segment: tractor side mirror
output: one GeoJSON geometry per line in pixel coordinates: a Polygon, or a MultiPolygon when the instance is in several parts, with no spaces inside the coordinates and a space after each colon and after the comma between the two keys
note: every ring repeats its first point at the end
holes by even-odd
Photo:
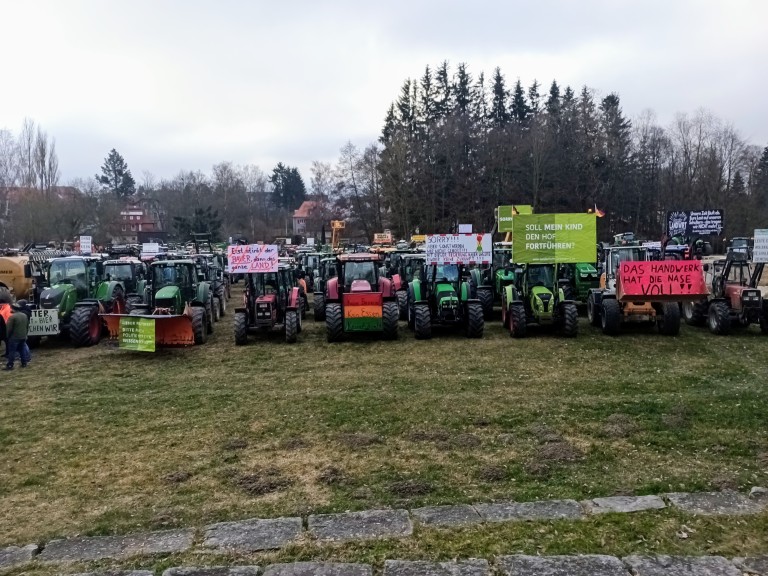
{"type": "Polygon", "coordinates": [[[33,278],[31,266],[30,264],[24,264],[24,277],[27,278],[33,278]]]}
{"type": "Polygon", "coordinates": [[[704,272],[708,272],[710,267],[708,263],[704,263],[706,264],[703,264],[703,270],[704,272]]]}
{"type": "Polygon", "coordinates": [[[516,268],[515,271],[515,275],[522,275],[523,273],[523,269],[521,268],[516,268]]]}

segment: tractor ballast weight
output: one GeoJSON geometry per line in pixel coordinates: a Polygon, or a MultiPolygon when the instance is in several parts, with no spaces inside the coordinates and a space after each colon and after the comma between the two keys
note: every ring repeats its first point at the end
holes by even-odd
{"type": "Polygon", "coordinates": [[[150,266],[150,277],[151,287],[148,301],[134,306],[129,314],[108,313],[100,315],[107,325],[110,339],[118,339],[120,335],[120,319],[126,317],[138,317],[149,318],[154,321],[156,346],[165,347],[189,346],[206,343],[208,334],[212,332],[212,319],[209,314],[211,296],[209,283],[198,280],[196,263],[191,260],[163,260],[154,262],[150,266]]]}
{"type": "Polygon", "coordinates": [[[575,301],[571,299],[567,293],[570,284],[564,280],[557,280],[559,264],[527,264],[515,270],[515,283],[505,286],[502,296],[502,321],[512,337],[521,338],[526,336],[528,325],[535,324],[554,327],[564,337],[575,337],[578,333],[578,312],[575,301]]]}
{"type": "Polygon", "coordinates": [[[460,264],[433,264],[426,265],[421,278],[416,278],[409,283],[408,292],[408,323],[410,328],[414,330],[417,339],[431,339],[433,325],[453,326],[462,327],[469,338],[482,338],[484,330],[484,318],[482,301],[477,297],[477,287],[471,279],[472,273],[460,264]]]}
{"type": "Polygon", "coordinates": [[[384,339],[397,339],[399,312],[396,293],[392,280],[379,274],[379,268],[384,259],[383,255],[371,253],[340,254],[337,258],[337,275],[327,281],[325,293],[325,313],[327,340],[333,342],[342,340],[347,334],[360,333],[380,333],[384,339]]]}
{"type": "Polygon", "coordinates": [[[295,343],[298,335],[302,330],[302,308],[305,304],[301,288],[296,285],[292,269],[286,265],[280,265],[277,272],[265,272],[245,274],[244,307],[235,307],[234,324],[234,337],[236,345],[246,345],[248,335],[268,332],[279,326],[283,329],[286,343],[295,343]]]}

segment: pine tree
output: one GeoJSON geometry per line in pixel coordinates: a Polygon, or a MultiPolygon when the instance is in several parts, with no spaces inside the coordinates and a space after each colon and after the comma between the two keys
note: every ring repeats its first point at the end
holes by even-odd
{"type": "Polygon", "coordinates": [[[127,165],[123,157],[113,148],[105,159],[104,163],[101,168],[102,176],[96,175],[95,177],[98,183],[102,185],[103,190],[112,192],[119,198],[127,198],[135,193],[135,182],[127,165]]]}
{"type": "Polygon", "coordinates": [[[472,100],[471,77],[466,68],[466,64],[462,63],[458,65],[453,86],[453,92],[455,96],[455,109],[458,114],[465,115],[469,113],[469,107],[472,100]]]}
{"type": "Polygon", "coordinates": [[[518,78],[513,91],[510,111],[512,120],[522,126],[526,125],[531,111],[526,98],[520,79],[518,78]]]}
{"type": "Polygon", "coordinates": [[[550,120],[550,123],[558,124],[559,122],[561,111],[560,88],[554,79],[550,88],[548,97],[545,103],[545,109],[550,120]]]}
{"type": "Polygon", "coordinates": [[[497,67],[494,72],[492,94],[492,99],[490,117],[493,126],[498,127],[503,127],[509,122],[509,114],[506,102],[508,97],[508,93],[505,86],[505,81],[503,76],[499,67],[497,67]]]}
{"type": "Polygon", "coordinates": [[[533,84],[529,87],[528,94],[529,106],[530,114],[535,116],[539,113],[540,109],[540,94],[539,90],[540,86],[537,80],[534,80],[533,84]]]}
{"type": "Polygon", "coordinates": [[[396,126],[395,107],[393,102],[388,109],[387,112],[382,130],[382,134],[379,139],[382,144],[386,145],[391,142],[396,130],[396,126]]]}
{"type": "Polygon", "coordinates": [[[269,178],[269,181],[273,187],[272,198],[274,203],[277,207],[289,210],[296,210],[306,198],[306,188],[297,168],[286,166],[280,161],[269,178]]]}
{"type": "Polygon", "coordinates": [[[435,114],[438,118],[442,119],[446,118],[452,109],[453,96],[449,72],[448,62],[444,61],[437,69],[435,75],[436,84],[435,103],[435,114]]]}

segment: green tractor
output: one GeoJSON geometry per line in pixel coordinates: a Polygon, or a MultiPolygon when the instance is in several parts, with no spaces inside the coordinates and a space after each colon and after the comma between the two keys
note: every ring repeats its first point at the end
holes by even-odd
{"type": "Polygon", "coordinates": [[[515,280],[514,265],[512,259],[512,242],[496,242],[493,248],[493,284],[494,294],[496,298],[501,299],[506,286],[514,284],[515,280]]]}
{"type": "Polygon", "coordinates": [[[321,259],[318,266],[313,275],[313,285],[314,287],[313,300],[314,320],[318,321],[325,321],[325,289],[327,281],[337,275],[337,260],[336,256],[332,256],[321,259]]]}
{"type": "MultiPolygon", "coordinates": [[[[129,316],[141,316],[154,319],[155,327],[155,342],[161,346],[183,346],[206,343],[208,334],[213,332],[213,315],[211,289],[209,282],[199,280],[198,264],[190,259],[183,260],[161,260],[153,262],[150,266],[149,276],[151,285],[147,301],[141,304],[135,304],[129,316]]],[[[127,315],[113,312],[101,315],[107,325],[111,338],[118,339],[120,332],[120,319],[127,315]]]]}
{"type": "Polygon", "coordinates": [[[563,285],[566,298],[574,300],[579,304],[586,305],[591,290],[599,288],[600,280],[600,275],[594,264],[588,263],[576,263],[574,264],[562,264],[558,265],[558,284],[563,285]]]}
{"type": "Polygon", "coordinates": [[[47,287],[42,290],[37,305],[42,309],[57,313],[59,330],[57,334],[68,334],[75,347],[96,345],[100,340],[104,326],[99,317],[100,310],[115,313],[122,313],[125,309],[125,288],[119,281],[106,279],[103,262],[99,257],[71,256],[51,260],[47,273],[47,287]]]}
{"type": "Polygon", "coordinates": [[[126,293],[125,297],[126,309],[129,313],[135,304],[136,305],[145,302],[148,296],[147,269],[146,265],[137,258],[129,257],[121,257],[120,259],[112,260],[108,260],[104,262],[104,275],[106,280],[110,280],[118,282],[122,285],[126,293]]]}
{"type": "Polygon", "coordinates": [[[399,320],[407,320],[408,316],[408,307],[407,292],[409,283],[421,275],[424,269],[426,255],[422,252],[394,252],[391,257],[388,276],[392,279],[396,292],[398,302],[399,314],[399,320]]]}
{"type": "Polygon", "coordinates": [[[575,337],[578,332],[578,312],[575,302],[567,297],[565,282],[557,282],[559,264],[527,264],[515,271],[516,282],[505,287],[502,297],[502,321],[513,337],[520,338],[525,336],[528,324],[551,325],[565,337],[575,337]]]}
{"type": "Polygon", "coordinates": [[[468,270],[461,264],[431,264],[426,266],[420,278],[414,278],[408,285],[408,323],[410,328],[414,330],[417,339],[431,339],[433,325],[460,326],[464,328],[466,336],[472,338],[482,338],[484,329],[484,317],[482,303],[477,297],[477,287],[468,277],[468,270]]]}

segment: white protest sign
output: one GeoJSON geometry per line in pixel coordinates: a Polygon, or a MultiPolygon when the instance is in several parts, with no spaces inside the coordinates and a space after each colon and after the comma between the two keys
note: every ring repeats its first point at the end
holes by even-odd
{"type": "Polygon", "coordinates": [[[251,245],[238,245],[228,246],[227,256],[228,258],[228,273],[237,273],[277,272],[279,263],[277,245],[263,245],[253,244],[251,245]]]}
{"type": "Polygon", "coordinates": [[[754,263],[768,263],[768,229],[756,229],[754,232],[754,238],[753,255],[752,259],[754,263]]]}
{"type": "Polygon", "coordinates": [[[80,254],[90,255],[92,251],[92,236],[79,236],[80,254]]]}
{"type": "Polygon", "coordinates": [[[143,243],[142,246],[142,252],[141,250],[142,255],[153,256],[159,253],[159,243],[143,243]]]}
{"type": "Polygon", "coordinates": [[[459,224],[458,227],[458,232],[461,234],[470,234],[473,232],[472,228],[472,224],[459,224]]]}
{"type": "Polygon", "coordinates": [[[58,335],[60,331],[59,324],[58,310],[42,309],[36,309],[31,311],[31,316],[29,322],[29,327],[28,336],[39,336],[58,335]]]}
{"type": "Polygon", "coordinates": [[[306,242],[308,246],[314,246],[315,244],[315,238],[309,237],[306,242]]]}
{"type": "Polygon", "coordinates": [[[426,236],[426,262],[431,263],[445,264],[450,263],[461,263],[465,264],[476,263],[489,263],[492,259],[492,241],[491,234],[435,234],[426,236]]]}

